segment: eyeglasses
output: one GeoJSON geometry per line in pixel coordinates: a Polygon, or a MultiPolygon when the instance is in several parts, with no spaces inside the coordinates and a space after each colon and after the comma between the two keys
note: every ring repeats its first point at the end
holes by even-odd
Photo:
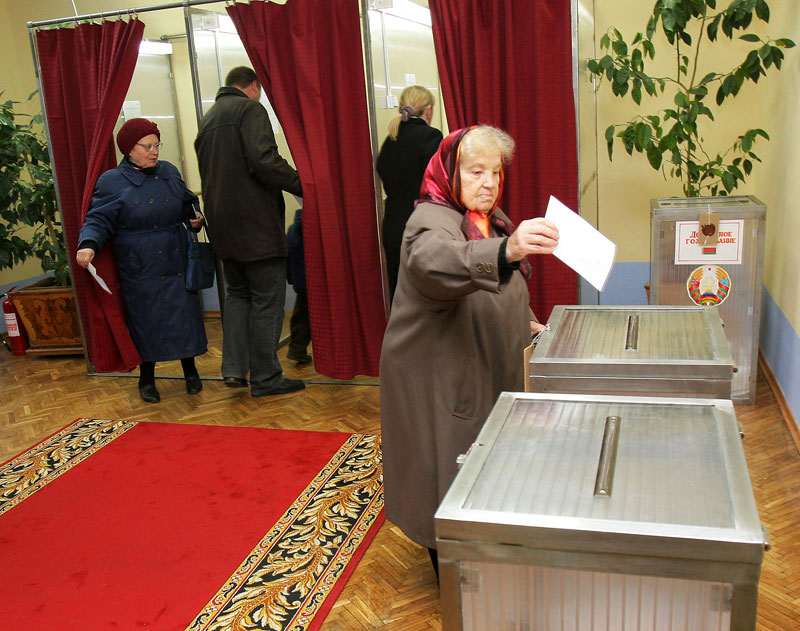
{"type": "Polygon", "coordinates": [[[161,150],[160,149],[162,148],[163,144],[162,142],[157,142],[159,143],[149,144],[146,145],[141,143],[135,143],[139,146],[143,147],[148,152],[161,150]]]}

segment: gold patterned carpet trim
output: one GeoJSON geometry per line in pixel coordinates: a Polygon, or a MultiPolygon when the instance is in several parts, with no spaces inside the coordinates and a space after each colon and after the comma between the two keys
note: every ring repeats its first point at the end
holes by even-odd
{"type": "Polygon", "coordinates": [[[80,418],[74,422],[17,457],[0,466],[0,515],[8,511],[62,475],[135,426],[136,422],[80,418]]]}
{"type": "Polygon", "coordinates": [[[253,550],[189,626],[186,631],[307,630],[342,577],[362,544],[368,543],[367,536],[377,519],[382,519],[383,491],[379,437],[354,433],[337,452],[253,550]]]}

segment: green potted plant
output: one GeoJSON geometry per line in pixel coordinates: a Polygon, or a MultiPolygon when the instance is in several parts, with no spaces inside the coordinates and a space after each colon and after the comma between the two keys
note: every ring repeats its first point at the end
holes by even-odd
{"type": "Polygon", "coordinates": [[[56,197],[54,181],[40,113],[32,116],[15,110],[16,101],[8,100],[0,104],[0,236],[0,269],[9,268],[30,258],[38,258],[45,273],[52,273],[48,278],[9,292],[32,344],[29,352],[41,354],[63,354],[83,351],[75,301],[70,285],[69,266],[56,197]]]}
{"type": "Polygon", "coordinates": [[[727,147],[721,150],[709,148],[704,138],[715,118],[712,108],[721,106],[728,97],[735,97],[746,80],[755,83],[772,67],[779,71],[784,57],[783,49],[794,48],[794,42],[786,38],[763,38],[753,33],[745,33],[756,18],[768,23],[770,11],[766,0],[732,0],[726,8],[717,9],[717,0],[656,0],[645,29],[627,42],[619,30],[612,26],[600,40],[601,49],[608,51],[606,55],[587,61],[588,72],[601,84],[606,82],[617,97],[629,97],[640,106],[644,95],[655,97],[660,94],[672,97],[670,105],[655,111],[639,113],[626,122],[612,124],[604,131],[610,160],[617,140],[631,156],[634,151],[644,154],[652,168],[681,181],[684,194],[688,197],[729,194],[743,182],[760,159],[753,149],[757,139],[769,140],[768,132],[760,128],[748,129],[737,135],[727,147]],[[699,71],[701,55],[725,37],[732,41],[738,32],[738,39],[751,45],[743,58],[737,58],[718,71],[699,71]],[[649,71],[658,48],[666,47],[671,60],[669,73],[656,75],[649,71]]]}

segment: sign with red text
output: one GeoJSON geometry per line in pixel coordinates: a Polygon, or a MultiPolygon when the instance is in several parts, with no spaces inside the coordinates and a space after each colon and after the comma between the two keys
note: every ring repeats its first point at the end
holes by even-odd
{"type": "Polygon", "coordinates": [[[675,264],[703,264],[707,263],[726,264],[741,264],[743,245],[741,236],[744,228],[744,220],[719,220],[718,242],[714,251],[709,252],[701,246],[703,236],[699,234],[699,221],[676,221],[675,264]]]}

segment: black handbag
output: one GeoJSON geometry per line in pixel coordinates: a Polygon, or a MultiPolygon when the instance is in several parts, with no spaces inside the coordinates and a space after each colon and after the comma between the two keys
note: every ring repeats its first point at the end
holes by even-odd
{"type": "MultiPolygon", "coordinates": [[[[186,290],[195,291],[212,287],[214,283],[215,267],[213,249],[209,242],[199,240],[198,235],[188,227],[187,231],[188,237],[188,259],[186,269],[186,290]]],[[[203,232],[207,240],[207,235],[203,226],[203,232]]]]}

